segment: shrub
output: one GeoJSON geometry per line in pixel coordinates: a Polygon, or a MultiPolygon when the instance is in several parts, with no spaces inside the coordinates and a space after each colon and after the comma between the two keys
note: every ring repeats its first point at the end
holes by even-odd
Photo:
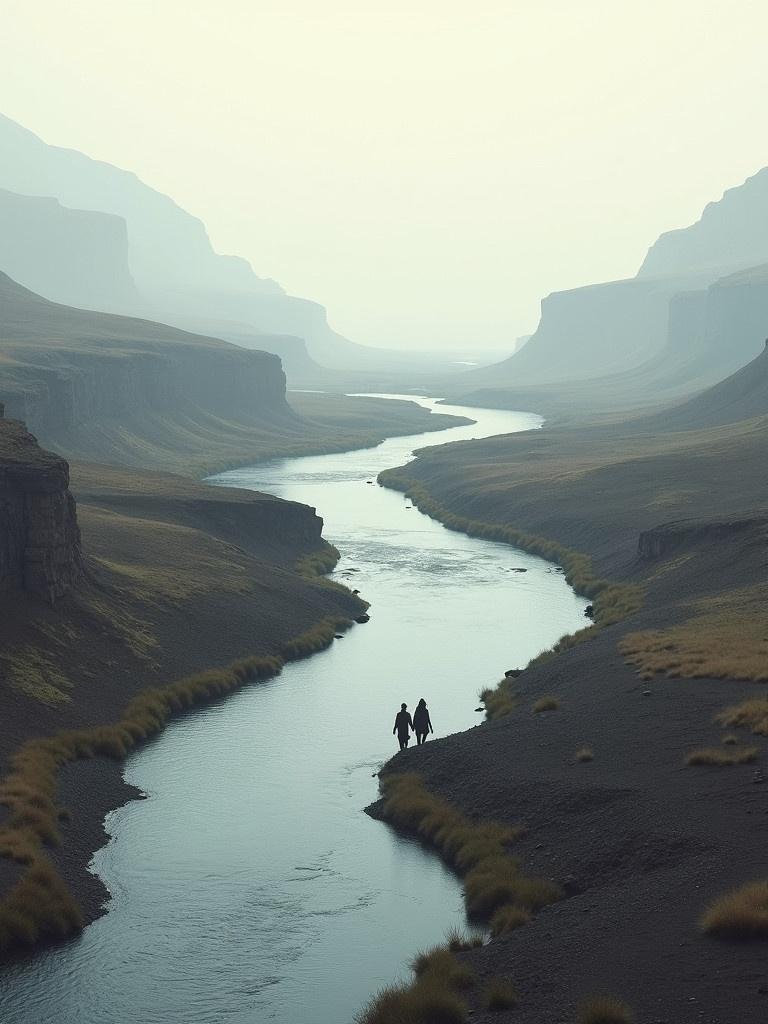
{"type": "Polygon", "coordinates": [[[484,943],[483,935],[479,933],[473,933],[467,934],[457,928],[451,928],[446,935],[446,944],[448,949],[453,953],[460,952],[475,948],[481,947],[484,943]]]}
{"type": "Polygon", "coordinates": [[[633,1015],[629,1008],[622,1002],[610,996],[597,996],[586,1001],[579,1007],[577,1019],[579,1024],[632,1024],[633,1015]]]}
{"type": "Polygon", "coordinates": [[[489,984],[486,991],[485,1000],[485,1008],[492,1011],[499,1011],[514,1008],[520,999],[517,992],[512,984],[502,979],[493,979],[489,984]]]}
{"type": "Polygon", "coordinates": [[[547,696],[541,698],[535,702],[532,709],[534,713],[539,713],[557,710],[560,706],[560,702],[558,698],[551,696],[547,696]]]}
{"type": "Polygon", "coordinates": [[[716,721],[727,727],[750,727],[755,735],[768,735],[768,697],[761,696],[745,700],[739,704],[731,706],[725,709],[716,716],[716,721]]]}
{"type": "Polygon", "coordinates": [[[690,766],[728,766],[753,762],[757,759],[759,752],[756,747],[734,748],[727,750],[715,747],[697,749],[686,756],[686,764],[690,766]]]}
{"type": "Polygon", "coordinates": [[[465,900],[469,917],[486,921],[502,907],[511,903],[530,912],[562,898],[560,888],[548,879],[527,877],[521,874],[519,861],[509,853],[509,848],[524,831],[520,828],[513,828],[487,822],[470,822],[452,807],[429,792],[416,774],[387,775],[382,781],[384,818],[401,828],[417,835],[434,846],[441,856],[465,878],[465,900]]]}
{"type": "Polygon", "coordinates": [[[760,881],[748,884],[728,892],[713,902],[701,918],[700,926],[705,933],[727,938],[746,940],[758,938],[768,938],[768,881],[760,881]]]}
{"type": "Polygon", "coordinates": [[[594,759],[594,754],[592,749],[586,745],[577,750],[575,755],[576,761],[581,763],[590,762],[594,759]]]}
{"type": "Polygon", "coordinates": [[[494,914],[490,921],[491,932],[494,937],[510,932],[528,923],[531,919],[531,912],[523,907],[512,904],[508,904],[499,908],[494,914]]]}

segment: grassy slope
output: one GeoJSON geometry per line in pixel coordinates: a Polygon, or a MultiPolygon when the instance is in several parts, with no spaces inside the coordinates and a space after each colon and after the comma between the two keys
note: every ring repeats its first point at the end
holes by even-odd
{"type": "MultiPolygon", "coordinates": [[[[597,992],[611,992],[636,1008],[639,1020],[718,1020],[763,1021],[765,1001],[753,979],[763,976],[764,949],[725,942],[701,933],[698,922],[707,905],[724,891],[765,876],[761,788],[752,782],[766,753],[764,741],[737,727],[735,752],[756,745],[759,765],[686,766],[686,756],[698,748],[719,747],[724,732],[713,719],[722,708],[754,693],[756,684],[726,677],[744,675],[746,644],[750,666],[766,663],[765,550],[768,522],[764,468],[768,421],[759,419],[713,430],[641,439],[613,431],[547,431],[430,449],[388,481],[402,488],[411,481],[442,518],[454,516],[537,535],[590,558],[594,573],[643,588],[644,602],[629,618],[592,633],[590,639],[532,667],[507,685],[506,715],[477,729],[398,755],[395,771],[418,771],[429,789],[467,815],[530,829],[515,847],[527,870],[562,884],[567,899],[542,911],[534,921],[480,949],[458,954],[480,976],[509,975],[522,996],[514,1018],[525,1024],[575,1018],[576,1004],[597,992]],[[638,558],[638,535],[672,519],[689,521],[662,534],[660,546],[638,558]],[[556,711],[534,714],[536,701],[552,695],[560,704],[556,711]],[[580,762],[576,753],[588,745],[594,760],[580,762]],[[753,628],[745,630],[745,607],[753,628]]],[[[478,1006],[473,1021],[497,1019],[478,1006]]]]}

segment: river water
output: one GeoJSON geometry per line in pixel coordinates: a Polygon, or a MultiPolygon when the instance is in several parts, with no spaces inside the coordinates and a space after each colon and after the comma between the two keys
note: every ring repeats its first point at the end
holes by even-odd
{"type": "Polygon", "coordinates": [[[110,813],[106,823],[111,839],[92,864],[111,892],[110,911],[74,941],[0,973],[0,1019],[6,1024],[349,1024],[374,989],[404,974],[413,951],[440,940],[450,926],[464,924],[460,883],[432,855],[361,813],[377,793],[375,771],[397,749],[391,724],[402,700],[412,709],[422,695],[430,707],[436,737],[479,724],[477,692],[584,622],[584,604],[546,562],[504,545],[452,533],[417,511],[401,494],[368,483],[383,469],[405,463],[419,446],[535,428],[542,420],[528,413],[437,407],[474,418],[477,424],[387,441],[375,449],[279,461],[218,475],[211,483],[269,491],[314,506],[325,519],[324,535],[344,552],[334,577],[359,590],[372,603],[370,624],[354,627],[328,651],[288,666],[280,676],[171,724],[161,737],[128,759],[125,777],[149,796],[110,813]]]}

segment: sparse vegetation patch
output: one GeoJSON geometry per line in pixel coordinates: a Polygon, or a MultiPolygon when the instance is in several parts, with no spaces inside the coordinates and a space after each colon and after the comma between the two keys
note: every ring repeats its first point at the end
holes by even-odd
{"type": "Polygon", "coordinates": [[[757,881],[728,892],[713,902],[701,918],[700,925],[704,933],[726,938],[744,940],[768,938],[768,881],[757,881]]]}
{"type": "Polygon", "coordinates": [[[534,703],[532,708],[533,712],[538,714],[540,713],[558,710],[560,706],[560,702],[558,698],[553,696],[546,696],[539,699],[534,703]]]}
{"type": "Polygon", "coordinates": [[[754,747],[739,748],[735,747],[725,750],[718,747],[697,749],[686,756],[686,762],[687,766],[712,766],[716,767],[731,766],[737,764],[751,763],[757,760],[759,753],[758,749],[754,747]]]}
{"type": "Polygon", "coordinates": [[[610,996],[597,996],[585,1001],[579,1008],[577,1018],[578,1024],[633,1024],[634,1018],[630,1009],[621,1001],[610,996]]]}

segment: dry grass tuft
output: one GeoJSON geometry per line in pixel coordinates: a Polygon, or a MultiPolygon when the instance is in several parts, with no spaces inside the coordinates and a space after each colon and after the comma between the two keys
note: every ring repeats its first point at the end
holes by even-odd
{"type": "Polygon", "coordinates": [[[519,861],[509,852],[509,848],[524,830],[486,822],[471,822],[449,804],[430,793],[416,774],[402,774],[385,777],[382,781],[384,818],[404,830],[418,836],[438,850],[441,855],[464,879],[467,911],[471,919],[484,920],[492,918],[504,907],[514,907],[529,914],[561,898],[562,892],[556,884],[548,879],[524,876],[521,872],[519,861]]]}
{"type": "Polygon", "coordinates": [[[503,979],[492,979],[487,988],[485,996],[485,1008],[491,1011],[500,1011],[514,1008],[519,1003],[519,996],[513,985],[509,982],[503,979]]]}
{"type": "Polygon", "coordinates": [[[748,884],[728,892],[712,903],[700,920],[700,927],[705,933],[727,938],[743,940],[768,938],[768,880],[748,884]]]}
{"type": "Polygon", "coordinates": [[[483,934],[474,932],[468,934],[457,928],[451,928],[446,935],[446,944],[448,949],[453,953],[461,952],[480,947],[484,944],[483,934]]]}
{"type": "Polygon", "coordinates": [[[730,591],[722,595],[697,602],[693,607],[697,614],[685,622],[665,630],[651,630],[628,634],[618,647],[626,660],[646,673],[663,673],[670,677],[747,679],[762,682],[768,681],[768,585],[762,585],[730,591]]]}
{"type": "Polygon", "coordinates": [[[768,697],[758,696],[746,700],[736,705],[730,706],[716,716],[716,721],[726,727],[749,727],[755,735],[768,735],[768,697]]]}
{"type": "Polygon", "coordinates": [[[576,751],[575,757],[576,761],[582,763],[591,762],[594,758],[594,754],[593,749],[587,746],[583,746],[576,751]]]}
{"type": "Polygon", "coordinates": [[[500,907],[494,914],[490,922],[491,932],[494,937],[513,931],[529,922],[532,916],[529,910],[523,907],[512,904],[500,907]]]}
{"type": "Polygon", "coordinates": [[[610,996],[597,996],[586,1001],[580,1005],[577,1018],[579,1024],[632,1024],[634,1018],[630,1009],[622,1002],[610,996]]]}
{"type": "Polygon", "coordinates": [[[734,733],[730,733],[723,736],[721,740],[722,744],[727,745],[734,745],[738,743],[738,738],[734,733]]]}
{"type": "Polygon", "coordinates": [[[689,766],[713,766],[717,767],[730,766],[737,764],[751,763],[757,760],[759,752],[757,748],[753,747],[725,750],[715,747],[697,749],[686,756],[685,764],[689,766]]]}
{"type": "Polygon", "coordinates": [[[378,993],[356,1018],[357,1024],[464,1024],[467,1019],[467,1007],[460,994],[475,984],[474,974],[469,968],[460,963],[447,947],[436,947],[417,956],[412,963],[415,978],[411,984],[390,986],[378,993]]]}
{"type": "Polygon", "coordinates": [[[557,710],[560,706],[560,702],[559,699],[553,696],[545,696],[536,701],[533,706],[532,709],[534,713],[540,713],[557,710]]]}

